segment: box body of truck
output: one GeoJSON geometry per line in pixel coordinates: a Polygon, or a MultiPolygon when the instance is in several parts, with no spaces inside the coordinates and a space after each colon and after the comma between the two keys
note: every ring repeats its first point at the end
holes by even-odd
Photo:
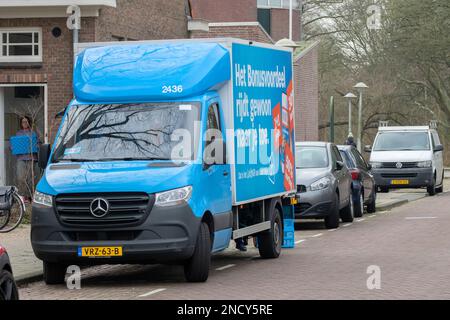
{"type": "Polygon", "coordinates": [[[290,49],[233,39],[195,40],[137,42],[122,44],[85,44],[77,58],[74,73],[74,99],[67,108],[53,147],[44,146],[40,152],[40,164],[46,170],[38,186],[33,206],[32,241],[34,252],[44,263],[44,277],[48,283],[58,282],[62,268],[69,264],[135,263],[172,262],[184,264],[187,279],[191,281],[206,281],[209,254],[227,249],[231,240],[251,235],[258,235],[261,256],[278,257],[283,237],[283,205],[289,204],[296,190],[292,54],[290,49]]]}

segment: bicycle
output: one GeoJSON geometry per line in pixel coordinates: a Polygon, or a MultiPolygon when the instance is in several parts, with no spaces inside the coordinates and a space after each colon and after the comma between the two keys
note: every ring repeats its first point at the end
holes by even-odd
{"type": "Polygon", "coordinates": [[[13,186],[11,187],[0,187],[0,233],[7,233],[12,231],[18,227],[22,221],[24,217],[26,211],[25,204],[18,192],[18,189],[13,186]]]}

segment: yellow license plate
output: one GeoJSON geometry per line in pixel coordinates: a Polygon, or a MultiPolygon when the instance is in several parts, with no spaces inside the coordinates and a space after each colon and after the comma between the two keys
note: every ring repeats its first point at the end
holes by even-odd
{"type": "Polygon", "coordinates": [[[393,185],[407,185],[409,184],[409,180],[392,180],[391,183],[393,185]]]}
{"type": "Polygon", "coordinates": [[[79,247],[78,250],[78,256],[81,257],[120,257],[124,254],[123,253],[122,247],[79,247]]]}

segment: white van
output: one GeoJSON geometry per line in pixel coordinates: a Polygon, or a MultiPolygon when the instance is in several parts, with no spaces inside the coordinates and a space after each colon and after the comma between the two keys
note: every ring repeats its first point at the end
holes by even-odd
{"type": "Polygon", "coordinates": [[[365,150],[371,153],[370,162],[377,187],[382,192],[387,192],[391,189],[398,188],[419,188],[426,187],[429,194],[434,195],[443,191],[444,172],[443,159],[443,148],[436,130],[427,126],[407,127],[393,126],[391,127],[380,127],[373,146],[366,146],[365,150]]]}

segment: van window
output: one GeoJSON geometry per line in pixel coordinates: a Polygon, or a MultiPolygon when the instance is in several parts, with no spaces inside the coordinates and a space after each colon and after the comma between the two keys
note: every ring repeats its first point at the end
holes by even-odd
{"type": "Polygon", "coordinates": [[[409,151],[430,150],[430,142],[428,132],[413,132],[380,132],[377,136],[373,151],[409,151]]]}
{"type": "Polygon", "coordinates": [[[104,161],[153,160],[194,160],[198,144],[198,135],[195,122],[200,120],[200,103],[162,103],[154,104],[146,103],[144,104],[75,105],[71,107],[61,129],[61,133],[57,140],[53,157],[53,162],[104,161]]]}

